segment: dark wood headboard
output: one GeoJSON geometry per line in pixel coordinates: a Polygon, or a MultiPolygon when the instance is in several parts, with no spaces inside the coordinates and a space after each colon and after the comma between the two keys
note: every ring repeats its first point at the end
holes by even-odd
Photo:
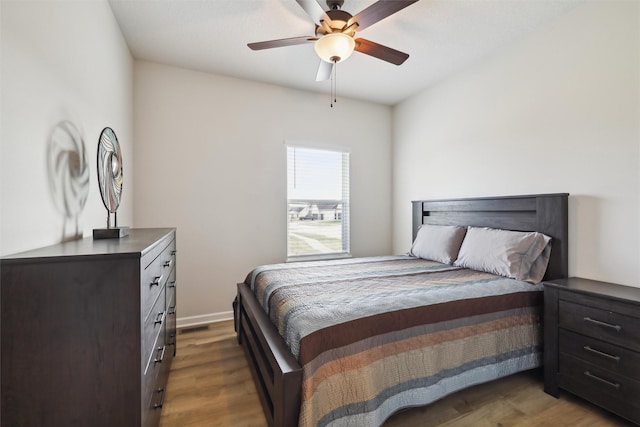
{"type": "Polygon", "coordinates": [[[451,225],[487,227],[518,231],[537,231],[552,237],[552,250],[546,274],[544,279],[548,280],[568,277],[568,198],[569,194],[565,193],[551,194],[452,199],[413,201],[413,239],[415,239],[419,227],[423,224],[451,225]]]}

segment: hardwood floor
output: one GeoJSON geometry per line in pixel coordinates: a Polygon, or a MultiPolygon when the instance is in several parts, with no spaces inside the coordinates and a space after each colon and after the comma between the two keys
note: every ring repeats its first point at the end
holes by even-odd
{"type": "MultiPolygon", "coordinates": [[[[231,320],[208,325],[202,328],[179,331],[176,357],[173,361],[160,423],[161,427],[206,426],[265,427],[266,425],[250,372],[242,349],[237,343],[231,320]]],[[[505,426],[529,427],[538,426],[561,426],[584,427],[627,426],[631,424],[567,393],[563,393],[560,399],[556,399],[542,392],[542,380],[537,372],[526,372],[461,391],[425,407],[405,410],[393,415],[383,427],[428,426],[464,427],[505,426]]]]}

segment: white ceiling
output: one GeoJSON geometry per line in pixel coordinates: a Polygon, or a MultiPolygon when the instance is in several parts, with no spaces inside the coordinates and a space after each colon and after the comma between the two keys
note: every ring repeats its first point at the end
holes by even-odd
{"type": "MultiPolygon", "coordinates": [[[[316,82],[315,77],[319,61],[311,44],[256,51],[249,50],[246,43],[299,36],[314,35],[314,25],[303,9],[293,0],[108,0],[134,58],[310,91],[329,93],[330,81],[316,82]]],[[[567,12],[583,0],[422,0],[367,28],[356,35],[410,54],[409,59],[399,67],[357,52],[337,66],[337,95],[391,105],[395,104],[503,46],[542,28],[558,16],[567,12]]],[[[346,0],[343,9],[354,15],[376,0],[346,0]]],[[[324,0],[318,0],[324,9],[328,9],[324,0]]]]}

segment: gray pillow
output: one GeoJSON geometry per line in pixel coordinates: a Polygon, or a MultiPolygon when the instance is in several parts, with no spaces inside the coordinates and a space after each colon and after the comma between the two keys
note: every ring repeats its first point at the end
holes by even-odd
{"type": "Polygon", "coordinates": [[[523,280],[529,281],[535,283],[539,283],[543,279],[547,269],[550,257],[551,251],[551,242],[549,241],[541,254],[533,263],[529,273],[528,278],[526,276],[523,280]]]}
{"type": "Polygon", "coordinates": [[[419,229],[415,240],[409,254],[421,258],[435,261],[446,264],[451,264],[457,257],[466,232],[466,227],[423,224],[419,229]]]}
{"type": "Polygon", "coordinates": [[[547,267],[550,254],[550,244],[551,238],[541,233],[535,232],[520,232],[487,228],[469,227],[454,265],[530,282],[536,283],[542,280],[547,267]]]}

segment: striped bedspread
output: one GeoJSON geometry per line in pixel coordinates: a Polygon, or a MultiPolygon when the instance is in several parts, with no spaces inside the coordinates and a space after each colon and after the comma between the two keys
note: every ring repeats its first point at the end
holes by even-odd
{"type": "Polygon", "coordinates": [[[427,404],[460,389],[541,365],[541,286],[406,256],[394,256],[260,266],[249,274],[247,282],[303,369],[302,400],[298,426],[380,426],[392,414],[402,408],[427,404]]]}

